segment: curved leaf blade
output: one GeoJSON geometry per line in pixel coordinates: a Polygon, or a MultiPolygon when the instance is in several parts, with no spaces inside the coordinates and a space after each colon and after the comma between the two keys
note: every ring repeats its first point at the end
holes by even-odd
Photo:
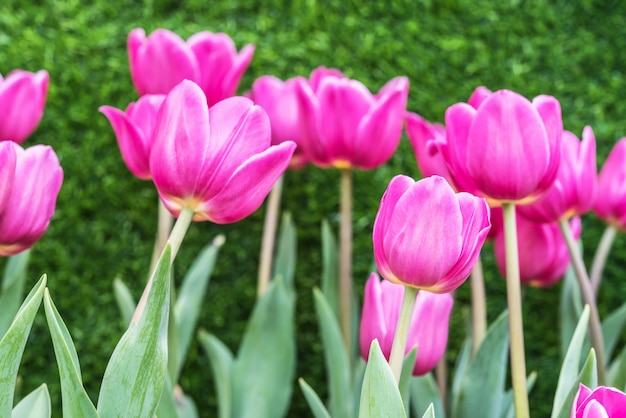
{"type": "Polygon", "coordinates": [[[299,383],[301,390],[306,400],[309,407],[315,418],[331,418],[331,417],[323,403],[315,391],[306,383],[304,379],[300,378],[299,383]]]}
{"type": "Polygon", "coordinates": [[[34,417],[43,418],[51,418],[51,402],[46,383],[44,383],[21,400],[15,407],[12,412],[12,418],[30,418],[34,417]]]}
{"type": "Polygon", "coordinates": [[[232,404],[233,400],[232,387],[232,382],[233,356],[229,349],[216,337],[203,330],[200,330],[198,336],[201,344],[210,361],[218,399],[218,418],[230,418],[232,415],[232,404]]]}

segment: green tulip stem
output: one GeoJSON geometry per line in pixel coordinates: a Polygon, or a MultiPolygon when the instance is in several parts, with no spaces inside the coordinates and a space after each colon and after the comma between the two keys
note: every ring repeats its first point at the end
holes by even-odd
{"type": "Polygon", "coordinates": [[[510,352],[512,387],[515,413],[515,418],[529,418],[529,406],[526,382],[526,370],[524,346],[523,323],[519,261],[518,243],[516,221],[516,208],[514,203],[503,203],[506,264],[507,301],[509,313],[510,352]]]}
{"type": "MultiPolygon", "coordinates": [[[[403,300],[397,324],[389,360],[389,364],[396,381],[396,383],[399,383],[400,379],[408,334],[409,329],[416,299],[418,293],[418,289],[411,287],[405,286],[403,300]]],[[[419,346],[418,348],[418,357],[419,355],[419,346]]]]}
{"type": "Polygon", "coordinates": [[[257,288],[257,299],[263,295],[267,288],[271,279],[272,261],[278,221],[282,191],[283,177],[281,176],[275,184],[270,193],[267,202],[259,262],[257,288]]]}
{"type": "Polygon", "coordinates": [[[352,172],[350,168],[341,170],[340,191],[340,248],[339,271],[339,287],[340,323],[345,346],[350,358],[352,357],[352,283],[352,172]]]}
{"type": "Polygon", "coordinates": [[[598,376],[598,385],[602,386],[606,384],[604,343],[601,324],[592,285],[585,267],[580,250],[572,233],[567,219],[561,219],[559,223],[560,228],[567,245],[571,260],[579,285],[584,303],[590,306],[590,315],[589,332],[592,346],[596,352],[598,376]]]}
{"type": "Polygon", "coordinates": [[[613,243],[617,233],[617,229],[611,225],[607,225],[596,251],[592,264],[591,271],[591,283],[594,294],[597,297],[603,273],[604,267],[613,243]]]}
{"type": "Polygon", "coordinates": [[[152,272],[155,268],[159,258],[167,242],[168,237],[171,231],[173,220],[173,218],[159,197],[158,204],[158,218],[157,233],[153,250],[150,267],[150,272],[152,272]]]}
{"type": "Polygon", "coordinates": [[[486,303],[486,297],[482,264],[480,256],[473,268],[470,276],[471,292],[472,322],[472,355],[476,354],[486,333],[487,324],[486,303]]]}

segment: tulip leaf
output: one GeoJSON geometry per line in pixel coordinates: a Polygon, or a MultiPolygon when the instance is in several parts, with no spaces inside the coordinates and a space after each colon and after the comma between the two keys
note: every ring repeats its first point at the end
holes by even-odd
{"type": "Polygon", "coordinates": [[[217,392],[218,404],[218,418],[228,418],[232,416],[232,404],[233,400],[232,389],[232,378],[233,356],[229,349],[218,339],[204,330],[199,330],[198,337],[200,342],[210,362],[213,373],[213,378],[217,392]]]}
{"type": "Polygon", "coordinates": [[[434,418],[436,417],[439,418],[443,417],[435,414],[435,409],[434,404],[431,403],[426,410],[422,416],[422,418],[434,418]]]}
{"type": "Polygon", "coordinates": [[[314,289],[314,294],[315,308],[321,335],[322,344],[324,349],[325,364],[328,376],[329,410],[332,417],[352,417],[354,405],[352,401],[351,376],[350,363],[336,315],[326,299],[324,294],[318,289],[314,289]]]}
{"type": "Polygon", "coordinates": [[[114,280],[113,285],[114,295],[123,320],[123,324],[127,327],[130,322],[134,312],[136,308],[136,303],[129,289],[126,285],[120,278],[116,277],[114,280]]]}
{"type": "Polygon", "coordinates": [[[13,409],[11,417],[14,418],[29,418],[33,417],[42,418],[47,418],[51,417],[51,402],[46,383],[44,383],[21,400],[13,409]]]}
{"type": "Polygon", "coordinates": [[[296,230],[291,216],[288,212],[283,215],[275,260],[274,265],[274,270],[273,277],[280,276],[284,278],[290,288],[292,288],[294,284],[294,277],[296,265],[297,242],[296,237],[296,230]]]}
{"type": "Polygon", "coordinates": [[[410,404],[410,398],[411,394],[410,389],[410,382],[415,364],[417,355],[418,348],[414,347],[404,359],[403,362],[400,379],[398,386],[405,409],[405,413],[408,417],[410,414],[409,408],[410,404]]]}
{"type": "Polygon", "coordinates": [[[430,405],[433,405],[434,413],[437,418],[444,418],[445,414],[438,387],[432,373],[421,376],[413,377],[410,382],[411,398],[411,403],[413,415],[418,417],[424,415],[427,411],[430,405]]]}
{"type": "Polygon", "coordinates": [[[53,301],[47,288],[44,294],[44,308],[49,329],[53,344],[58,367],[61,386],[62,403],[63,415],[69,417],[79,416],[82,417],[99,417],[91,400],[87,394],[83,386],[78,356],[70,334],[53,301]]]}
{"type": "MultiPolygon", "coordinates": [[[[502,414],[502,418],[515,418],[515,409],[513,393],[512,389],[506,392],[503,402],[502,414]]],[[[530,393],[536,381],[537,373],[533,371],[529,376],[527,376],[526,382],[527,392],[530,393]]]]}
{"type": "Polygon", "coordinates": [[[28,264],[30,249],[13,256],[9,257],[5,269],[0,290],[0,319],[0,337],[3,336],[10,325],[19,307],[19,303],[23,299],[26,277],[26,272],[28,264]]]}
{"type": "Polygon", "coordinates": [[[582,298],[576,276],[573,268],[570,264],[563,279],[560,301],[560,321],[561,343],[561,357],[564,359],[568,349],[570,342],[580,318],[583,308],[581,300],[582,298]]]}
{"type": "Polygon", "coordinates": [[[300,378],[299,383],[302,393],[303,393],[311,411],[313,414],[314,418],[331,418],[331,417],[323,403],[315,391],[306,383],[304,379],[300,378]]]}
{"type": "MultiPolygon", "coordinates": [[[[602,321],[602,330],[605,352],[605,362],[608,364],[626,322],[626,302],[621,307],[614,311],[602,321]]],[[[588,352],[591,346],[589,338],[585,338],[582,352],[588,352]]]]}
{"type": "Polygon", "coordinates": [[[184,278],[176,297],[174,312],[174,316],[178,331],[178,358],[175,377],[172,381],[177,382],[179,376],[187,355],[190,343],[195,331],[198,319],[203,303],[209,281],[213,270],[220,247],[223,245],[225,239],[223,235],[218,235],[213,241],[204,248],[196,258],[184,278]]]}
{"type": "Polygon", "coordinates": [[[597,366],[595,352],[592,348],[579,374],[573,379],[570,389],[561,405],[559,410],[553,410],[552,415],[558,418],[566,418],[570,417],[571,410],[573,401],[581,383],[588,387],[595,388],[597,385],[597,366]]]}
{"type": "Polygon", "coordinates": [[[626,347],[624,347],[617,358],[613,361],[607,371],[607,375],[608,385],[616,388],[622,391],[626,391],[626,347]]]}
{"type": "Polygon", "coordinates": [[[405,408],[399,390],[392,372],[387,361],[382,353],[377,339],[374,339],[371,344],[368,360],[361,392],[361,398],[359,410],[359,418],[400,417],[406,417],[405,408]]]}
{"type": "Polygon", "coordinates": [[[296,357],[295,336],[295,296],[284,279],[279,277],[272,280],[267,290],[257,301],[250,318],[235,360],[233,364],[233,418],[255,417],[281,417],[286,413],[290,402],[296,357]]]}
{"type": "Polygon", "coordinates": [[[46,275],[43,275],[28,295],[18,310],[10,326],[0,341],[0,417],[7,417],[11,416],[15,386],[19,367],[23,353],[30,331],[32,324],[40,305],[46,284],[46,275]]]}
{"type": "Polygon", "coordinates": [[[458,356],[457,357],[454,369],[454,374],[451,387],[451,415],[456,417],[456,412],[458,408],[458,403],[461,386],[461,384],[471,357],[471,339],[466,339],[458,356]]]}
{"type": "Polygon", "coordinates": [[[327,220],[323,220],[321,232],[322,240],[322,282],[321,289],[325,297],[328,304],[337,318],[339,317],[338,274],[338,249],[335,236],[327,220]]]}
{"type": "Polygon", "coordinates": [[[168,243],[164,250],[155,272],[148,283],[149,291],[146,303],[136,322],[131,324],[118,343],[110,359],[104,374],[97,407],[99,414],[106,417],[125,416],[139,416],[152,417],[157,409],[167,373],[167,338],[170,301],[170,270],[171,250],[168,243]]]}
{"type": "Polygon", "coordinates": [[[587,330],[590,313],[589,306],[586,305],[583,310],[563,361],[558,381],[554,399],[551,418],[555,418],[567,402],[568,395],[574,386],[578,387],[578,383],[575,380],[578,372],[582,346],[587,330]]]}
{"type": "Polygon", "coordinates": [[[177,413],[176,407],[176,403],[174,399],[174,393],[172,384],[169,375],[166,375],[165,383],[164,383],[162,392],[157,409],[156,414],[157,417],[165,417],[180,418],[177,413]]]}
{"type": "Polygon", "coordinates": [[[481,417],[488,418],[499,418],[502,410],[502,404],[504,396],[504,385],[507,371],[505,366],[507,362],[509,337],[508,332],[508,314],[505,310],[490,327],[475,356],[469,360],[460,383],[457,408],[455,417],[475,417],[476,411],[481,411],[481,417]]]}

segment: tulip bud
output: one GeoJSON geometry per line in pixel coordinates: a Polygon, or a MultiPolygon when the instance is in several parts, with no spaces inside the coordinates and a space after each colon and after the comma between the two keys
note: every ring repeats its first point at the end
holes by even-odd
{"type": "Polygon", "coordinates": [[[21,143],[35,130],[43,115],[49,81],[48,71],[43,70],[33,73],[21,70],[14,70],[3,79],[0,74],[0,141],[8,140],[21,143]]]}

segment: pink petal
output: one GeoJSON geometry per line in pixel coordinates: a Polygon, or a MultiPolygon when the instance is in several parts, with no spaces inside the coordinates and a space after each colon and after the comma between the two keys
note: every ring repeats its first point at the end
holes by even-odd
{"type": "Polygon", "coordinates": [[[5,208],[6,208],[13,186],[15,176],[16,162],[16,153],[15,144],[10,141],[1,141],[0,144],[0,219],[5,208]]]}
{"type": "Polygon", "coordinates": [[[467,169],[468,149],[473,144],[468,144],[469,132],[472,123],[476,115],[476,110],[472,107],[465,103],[457,103],[447,109],[445,114],[446,128],[446,141],[439,141],[436,146],[442,154],[448,165],[449,171],[458,190],[478,194],[480,193],[474,181],[470,176],[467,169]]]}
{"type": "Polygon", "coordinates": [[[474,91],[468,100],[468,104],[474,108],[478,109],[482,103],[489,97],[493,94],[491,90],[483,86],[478,86],[474,91]]]}
{"type": "Polygon", "coordinates": [[[0,84],[0,141],[10,140],[21,143],[35,130],[43,115],[49,80],[49,74],[44,70],[35,73],[19,70],[14,70],[0,84]]]}
{"type": "Polygon", "coordinates": [[[541,95],[534,98],[532,104],[538,112],[544,124],[546,130],[548,141],[550,157],[550,163],[538,188],[538,194],[548,189],[553,182],[557,174],[561,159],[560,155],[562,135],[563,131],[561,110],[560,103],[554,97],[546,95],[541,95]]]}
{"type": "MultiPolygon", "coordinates": [[[[389,358],[391,347],[389,335],[391,335],[391,343],[393,340],[393,336],[395,332],[395,325],[392,319],[387,317],[385,308],[389,307],[383,300],[382,285],[389,282],[381,283],[377,274],[372,273],[366,283],[365,288],[359,335],[359,344],[363,358],[367,361],[369,354],[369,348],[373,339],[378,339],[381,346],[381,350],[387,359],[389,358]],[[393,325],[393,329],[389,330],[391,325],[393,325]]],[[[398,315],[396,312],[396,322],[398,315]]],[[[388,298],[389,292],[386,292],[388,298]]]]}
{"type": "Polygon", "coordinates": [[[296,78],[294,87],[300,119],[299,142],[307,159],[322,167],[329,165],[328,149],[319,139],[320,133],[318,128],[320,115],[320,104],[311,87],[307,81],[301,78],[296,78]]]}
{"type": "Polygon", "coordinates": [[[445,178],[452,184],[452,178],[442,152],[435,148],[431,150],[427,143],[432,140],[445,142],[445,126],[438,124],[431,124],[415,113],[407,112],[405,119],[407,136],[415,152],[418,166],[424,177],[435,175],[439,175],[445,178]]]}

